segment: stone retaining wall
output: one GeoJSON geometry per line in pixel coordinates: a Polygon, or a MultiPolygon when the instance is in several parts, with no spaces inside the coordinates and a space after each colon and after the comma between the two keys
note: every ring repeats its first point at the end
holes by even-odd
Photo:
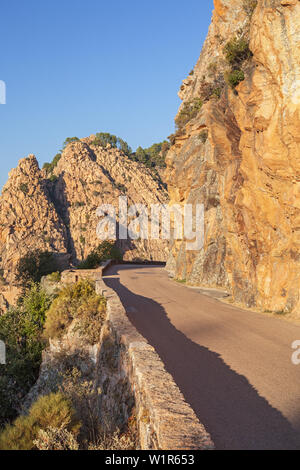
{"type": "Polygon", "coordinates": [[[124,308],[117,294],[105,285],[101,278],[96,281],[96,291],[107,298],[107,318],[102,330],[98,360],[98,381],[102,391],[101,415],[109,427],[121,426],[126,423],[134,408],[137,420],[140,448],[145,449],[180,450],[213,449],[214,445],[209,435],[191,408],[186,402],[170,374],[166,372],[164,366],[157,353],[137,331],[128,319],[124,308]]]}

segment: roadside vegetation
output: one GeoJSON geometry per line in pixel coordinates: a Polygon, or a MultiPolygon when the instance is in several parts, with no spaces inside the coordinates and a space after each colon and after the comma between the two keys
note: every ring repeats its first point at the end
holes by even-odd
{"type": "Polygon", "coordinates": [[[94,286],[89,280],[82,280],[74,284],[68,285],[62,288],[52,303],[47,313],[44,331],[44,336],[46,339],[53,338],[58,338],[63,335],[70,324],[75,320],[76,322],[75,330],[78,331],[80,336],[84,337],[89,344],[96,344],[99,338],[102,325],[105,318],[106,306],[106,302],[104,298],[96,294],[94,286]]]}
{"type": "Polygon", "coordinates": [[[51,305],[52,299],[38,284],[32,284],[18,301],[17,307],[11,308],[6,312],[0,316],[0,339],[6,343],[6,365],[1,365],[0,388],[0,426],[7,422],[11,421],[17,414],[20,406],[20,401],[25,395],[36,380],[38,375],[44,346],[43,337],[43,329],[47,311],[51,305]]]}
{"type": "Polygon", "coordinates": [[[120,251],[116,246],[115,242],[106,240],[100,244],[94,249],[90,253],[85,260],[84,260],[78,265],[78,269],[94,269],[98,267],[105,261],[109,260],[109,259],[118,261],[122,261],[122,255],[120,251]]]}
{"type": "MultiPolygon", "coordinates": [[[[133,415],[122,429],[107,433],[99,415],[99,401],[101,397],[101,390],[97,388],[93,363],[86,351],[74,352],[70,356],[61,353],[53,358],[54,362],[43,380],[43,391],[26,406],[24,400],[27,394],[38,378],[43,349],[47,346],[49,338],[61,338],[71,328],[86,345],[93,345],[99,342],[101,329],[106,315],[106,299],[96,294],[93,282],[86,280],[63,286],[59,285],[60,273],[55,270],[47,276],[47,280],[58,284],[59,288],[51,296],[43,288],[44,283],[34,282],[28,285],[28,279],[33,277],[31,269],[26,269],[25,284],[24,290],[16,308],[11,308],[0,317],[0,339],[5,342],[7,351],[6,364],[1,366],[0,387],[0,450],[77,450],[81,449],[96,450],[133,450],[137,448],[136,435],[136,421],[133,415]]],[[[102,255],[110,254],[111,245],[107,243],[102,247],[102,255]]],[[[27,256],[19,264],[28,268],[28,260],[32,256],[27,256]]],[[[40,279],[40,271],[36,279],[40,279]]]]}
{"type": "Polygon", "coordinates": [[[33,450],[38,445],[40,445],[43,437],[42,431],[48,432],[50,431],[54,432],[55,438],[61,443],[61,447],[65,447],[69,448],[76,447],[76,437],[80,428],[80,424],[76,416],[75,411],[70,400],[61,393],[55,393],[40,397],[32,406],[29,411],[28,415],[18,417],[12,425],[7,425],[4,430],[0,435],[0,450],[33,450]]]}
{"type": "Polygon", "coordinates": [[[58,267],[57,262],[53,254],[47,251],[34,250],[28,252],[25,256],[20,259],[17,265],[16,270],[16,279],[18,283],[21,287],[25,289],[29,287],[33,283],[39,283],[42,277],[53,272],[58,271],[58,267]]]}

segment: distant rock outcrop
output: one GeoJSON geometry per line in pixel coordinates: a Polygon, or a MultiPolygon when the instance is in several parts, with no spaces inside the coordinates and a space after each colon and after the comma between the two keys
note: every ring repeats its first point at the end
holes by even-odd
{"type": "MultiPolygon", "coordinates": [[[[19,162],[18,167],[10,172],[8,181],[4,187],[0,199],[0,267],[6,280],[12,281],[17,261],[29,251],[38,249],[57,253],[65,268],[68,257],[72,263],[82,260],[101,242],[96,235],[96,229],[99,219],[96,215],[96,209],[102,204],[111,204],[118,208],[118,196],[127,195],[128,205],[141,203],[147,205],[167,202],[167,193],[160,179],[142,164],[132,161],[118,149],[93,145],[94,136],[68,144],[49,180],[45,170],[40,170],[35,155],[30,155],[19,162]]],[[[146,260],[165,261],[167,256],[167,243],[162,240],[125,240],[119,243],[126,260],[146,260]]]]}

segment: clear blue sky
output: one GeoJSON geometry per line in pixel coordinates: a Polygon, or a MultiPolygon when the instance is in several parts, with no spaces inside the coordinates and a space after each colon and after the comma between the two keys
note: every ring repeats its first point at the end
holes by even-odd
{"type": "Polygon", "coordinates": [[[0,188],[5,183],[9,170],[16,165],[18,160],[33,152],[41,164],[52,159],[59,150],[66,137],[74,136],[83,137],[99,131],[111,132],[125,139],[134,149],[139,145],[148,146],[167,137],[174,129],[174,118],[180,103],[177,93],[182,80],[186,77],[197,60],[210,23],[214,0],[190,0],[186,3],[176,0],[1,0],[1,28],[0,32],[1,54],[0,80],[5,80],[7,87],[7,105],[0,105],[0,188]]]}

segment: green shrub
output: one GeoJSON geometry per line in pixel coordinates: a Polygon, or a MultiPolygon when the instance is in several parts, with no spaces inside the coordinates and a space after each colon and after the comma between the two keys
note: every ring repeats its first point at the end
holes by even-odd
{"type": "Polygon", "coordinates": [[[52,393],[52,394],[41,397],[32,405],[27,416],[19,416],[12,425],[8,425],[0,435],[0,450],[32,450],[36,447],[34,441],[39,438],[39,430],[46,430],[50,427],[67,430],[76,436],[80,428],[80,424],[77,419],[70,400],[59,393],[52,393]]]}
{"type": "Polygon", "coordinates": [[[118,147],[120,151],[122,151],[125,155],[130,156],[132,152],[132,150],[130,146],[129,146],[127,142],[120,138],[118,138],[118,147]]]}
{"type": "Polygon", "coordinates": [[[29,191],[28,184],[24,183],[21,183],[19,186],[19,190],[23,192],[24,195],[27,195],[29,191]]]}
{"type": "Polygon", "coordinates": [[[206,130],[204,130],[200,132],[199,137],[199,138],[203,144],[206,143],[208,136],[208,131],[206,130]]]}
{"type": "Polygon", "coordinates": [[[46,163],[43,165],[43,169],[45,170],[47,175],[51,175],[50,181],[52,177],[52,181],[54,176],[52,174],[54,170],[54,169],[57,165],[62,156],[61,153],[57,153],[59,154],[56,154],[51,163],[46,163]]]}
{"type": "Polygon", "coordinates": [[[250,18],[251,18],[257,6],[257,0],[243,0],[243,8],[244,10],[250,18]]]}
{"type": "Polygon", "coordinates": [[[128,143],[122,139],[116,136],[109,133],[97,133],[95,137],[95,139],[92,143],[92,145],[99,146],[103,147],[104,149],[107,145],[111,145],[112,148],[117,148],[122,151],[125,155],[129,156],[132,152],[132,150],[128,143]]]}
{"type": "Polygon", "coordinates": [[[39,285],[33,285],[19,301],[18,308],[11,308],[6,312],[0,316],[0,339],[6,343],[6,364],[1,366],[0,387],[0,426],[5,421],[13,419],[16,415],[19,405],[20,399],[25,395],[36,380],[38,375],[42,356],[43,344],[42,335],[46,312],[49,308],[51,304],[52,298],[46,294],[44,290],[39,285]]]}
{"type": "Polygon", "coordinates": [[[79,264],[78,269],[94,269],[98,267],[102,262],[110,259],[119,261],[122,260],[122,256],[120,250],[116,247],[115,243],[107,240],[104,241],[88,255],[86,259],[79,264]]]}
{"type": "Polygon", "coordinates": [[[221,97],[222,89],[221,87],[217,87],[212,90],[212,94],[211,96],[216,98],[219,99],[221,97]]]}
{"type": "Polygon", "coordinates": [[[82,201],[77,201],[71,205],[76,208],[83,207],[87,204],[86,203],[82,201]]]}
{"type": "Polygon", "coordinates": [[[227,62],[232,66],[238,66],[247,59],[251,58],[252,54],[249,48],[249,42],[244,38],[238,38],[234,37],[226,44],[224,48],[224,52],[227,62]]]}
{"type": "Polygon", "coordinates": [[[61,278],[61,273],[59,271],[55,271],[57,272],[54,272],[48,275],[48,277],[49,281],[54,282],[60,282],[61,278]]]}
{"type": "Polygon", "coordinates": [[[45,339],[60,337],[65,333],[67,328],[75,318],[78,322],[76,328],[80,335],[86,337],[94,345],[99,339],[100,331],[106,309],[106,302],[104,298],[96,294],[93,284],[87,280],[81,280],[75,284],[69,285],[63,288],[59,293],[57,297],[53,302],[46,315],[44,334],[45,339]]]}
{"type": "Polygon", "coordinates": [[[29,324],[34,323],[34,332],[41,329],[45,323],[46,313],[50,306],[52,299],[47,294],[45,290],[38,284],[32,284],[30,289],[27,290],[21,301],[22,308],[29,320],[29,324]]]}
{"type": "Polygon", "coordinates": [[[44,163],[42,168],[46,171],[46,174],[49,174],[51,171],[51,163],[45,162],[47,163],[44,163]]]}
{"type": "Polygon", "coordinates": [[[19,284],[25,288],[29,286],[33,282],[40,282],[42,276],[49,274],[52,272],[57,271],[57,263],[55,259],[53,254],[47,251],[43,252],[40,250],[29,251],[24,257],[22,257],[19,261],[16,268],[16,279],[19,283],[19,284]]]}
{"type": "Polygon", "coordinates": [[[51,175],[49,179],[52,183],[55,183],[58,179],[59,178],[55,175],[51,175]]]}
{"type": "Polygon", "coordinates": [[[63,144],[63,149],[65,149],[67,145],[73,142],[77,142],[81,140],[77,137],[70,137],[66,138],[66,139],[63,144]]]}
{"type": "Polygon", "coordinates": [[[199,98],[194,98],[194,99],[188,102],[184,103],[182,110],[179,113],[175,120],[175,123],[178,129],[180,129],[186,125],[190,120],[197,116],[197,115],[201,109],[203,104],[203,101],[199,98]]]}
{"type": "Polygon", "coordinates": [[[231,88],[235,88],[239,83],[245,79],[245,76],[243,71],[241,70],[233,70],[226,75],[226,80],[231,87],[231,88]]]}
{"type": "Polygon", "coordinates": [[[147,148],[138,147],[134,155],[134,159],[144,164],[149,168],[154,167],[165,168],[165,161],[166,155],[170,147],[170,142],[164,141],[162,142],[153,144],[151,147],[147,148]]]}

